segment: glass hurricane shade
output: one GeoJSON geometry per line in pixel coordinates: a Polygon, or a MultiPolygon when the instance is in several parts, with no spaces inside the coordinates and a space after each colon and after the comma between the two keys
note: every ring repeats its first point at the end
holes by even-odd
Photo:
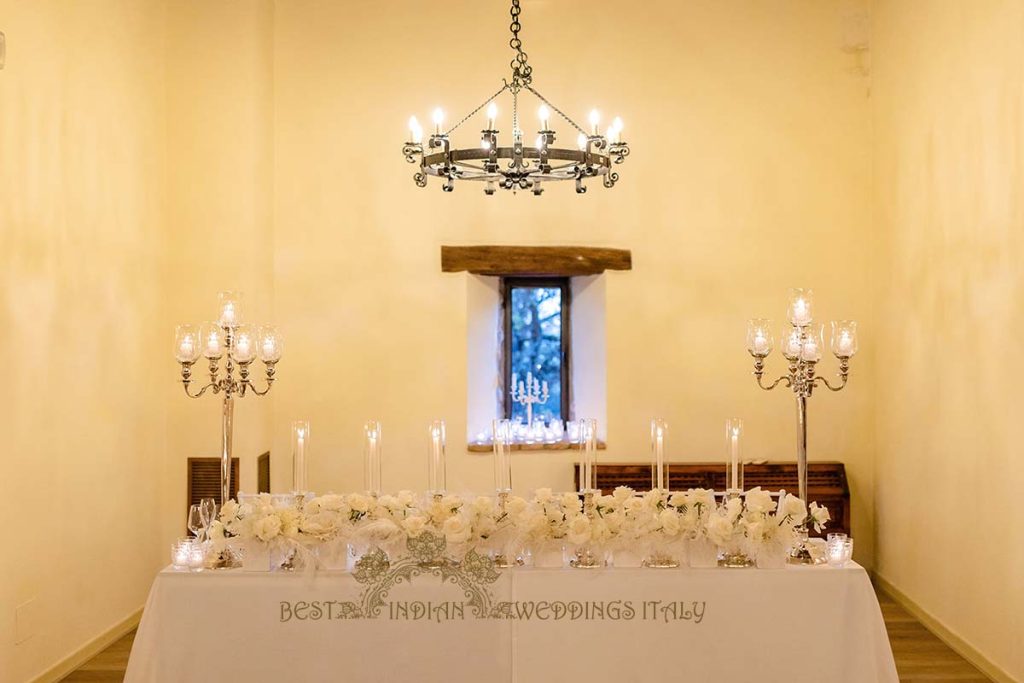
{"type": "Polygon", "coordinates": [[[254,330],[248,326],[240,326],[235,331],[231,353],[234,360],[239,363],[249,363],[255,360],[258,343],[258,336],[254,330]]]}
{"type": "Polygon", "coordinates": [[[211,360],[220,358],[223,354],[225,346],[224,332],[221,326],[217,323],[210,322],[204,325],[202,329],[201,339],[202,347],[202,355],[211,360]]]}
{"type": "Polygon", "coordinates": [[[792,328],[787,332],[785,337],[782,341],[782,353],[787,360],[798,360],[801,354],[802,340],[802,334],[800,328],[792,328]]]}
{"type": "Polygon", "coordinates": [[[240,291],[220,291],[218,295],[219,303],[219,314],[218,321],[221,326],[226,327],[234,327],[239,325],[242,320],[242,305],[243,295],[240,291]]]}
{"type": "Polygon", "coordinates": [[[823,325],[815,327],[809,327],[804,330],[804,334],[800,352],[800,359],[807,362],[816,362],[821,359],[823,347],[823,325]]]}
{"type": "Polygon", "coordinates": [[[281,357],[283,349],[283,339],[275,327],[267,326],[260,330],[257,352],[260,359],[265,363],[277,362],[281,357]]]}
{"type": "Polygon", "coordinates": [[[794,288],[789,291],[789,305],[787,311],[787,316],[791,324],[802,327],[808,325],[812,322],[813,292],[809,289],[794,288]]]}
{"type": "Polygon", "coordinates": [[[831,322],[832,330],[831,348],[834,355],[840,358],[849,358],[856,354],[858,349],[857,328],[857,324],[855,321],[843,320],[831,322]]]}
{"type": "Polygon", "coordinates": [[[762,357],[768,356],[773,349],[774,341],[771,321],[766,319],[753,319],[748,321],[747,336],[747,346],[748,350],[753,356],[762,357]]]}
{"type": "Polygon", "coordinates": [[[174,350],[177,361],[183,363],[193,363],[199,358],[202,351],[202,347],[200,330],[193,325],[179,325],[176,329],[174,350]]]}

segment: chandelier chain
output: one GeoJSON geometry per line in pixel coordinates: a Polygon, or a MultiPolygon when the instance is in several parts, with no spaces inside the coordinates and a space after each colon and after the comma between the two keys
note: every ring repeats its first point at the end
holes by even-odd
{"type": "Polygon", "coordinates": [[[578,131],[585,135],[589,135],[586,131],[572,119],[527,83],[523,86],[530,92],[547,105],[549,108],[560,116],[578,131]]]}
{"type": "Polygon", "coordinates": [[[522,48],[522,42],[519,37],[519,32],[522,28],[519,18],[521,11],[520,0],[512,0],[510,13],[512,18],[510,26],[512,37],[509,43],[510,47],[516,51],[516,55],[510,63],[512,70],[512,84],[514,88],[528,86],[532,80],[532,68],[528,63],[528,56],[522,48]]]}
{"type": "Polygon", "coordinates": [[[503,92],[508,89],[510,89],[510,85],[506,82],[499,90],[464,117],[457,123],[446,131],[445,135],[449,135],[479,112],[486,106],[503,92]]]}

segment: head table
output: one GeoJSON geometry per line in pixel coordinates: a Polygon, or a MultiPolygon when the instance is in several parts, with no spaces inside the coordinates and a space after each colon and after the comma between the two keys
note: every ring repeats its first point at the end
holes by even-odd
{"type": "Polygon", "coordinates": [[[624,681],[676,680],[728,682],[897,682],[896,669],[877,601],[865,570],[852,562],[844,568],[791,566],[781,569],[516,568],[500,570],[482,581],[461,571],[427,570],[387,582],[357,581],[353,574],[342,572],[247,573],[238,569],[190,573],[163,570],[154,581],[130,658],[126,679],[130,683],[178,681],[381,681],[624,681]]]}

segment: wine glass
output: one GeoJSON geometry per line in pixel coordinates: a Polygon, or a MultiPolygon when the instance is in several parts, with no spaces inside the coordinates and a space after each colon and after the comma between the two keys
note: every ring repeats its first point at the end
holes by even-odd
{"type": "Polygon", "coordinates": [[[212,524],[216,519],[217,515],[217,506],[214,498],[202,498],[200,502],[200,512],[203,525],[204,538],[209,538],[209,530],[212,524]]]}
{"type": "Polygon", "coordinates": [[[187,527],[195,536],[197,541],[199,540],[200,534],[204,527],[202,510],[200,505],[194,504],[190,506],[187,521],[187,527]]]}

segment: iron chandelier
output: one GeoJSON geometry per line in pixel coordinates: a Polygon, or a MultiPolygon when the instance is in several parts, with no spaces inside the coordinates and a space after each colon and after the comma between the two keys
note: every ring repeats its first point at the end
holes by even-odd
{"type": "Polygon", "coordinates": [[[453,192],[456,180],[483,181],[485,194],[493,195],[498,188],[515,191],[522,189],[540,195],[548,182],[575,180],[577,194],[586,192],[585,178],[601,177],[604,187],[611,188],[620,178],[611,165],[622,163],[629,154],[629,145],[621,139],[622,120],[616,117],[603,135],[599,131],[600,116],[596,109],[589,113],[589,133],[535,89],[532,84],[532,70],[518,34],[520,30],[520,0],[512,0],[510,29],[512,36],[509,44],[516,54],[510,64],[512,71],[511,81],[504,79],[502,88],[450,128],[443,130],[444,114],[440,107],[433,112],[434,132],[424,144],[422,128],[414,115],[409,121],[410,141],[403,145],[403,154],[409,163],[419,163],[419,169],[413,176],[418,187],[426,187],[428,174],[444,179],[443,191],[453,192]],[[538,112],[540,127],[534,146],[525,146],[519,119],[519,96],[522,91],[530,93],[541,102],[538,112]],[[450,135],[486,107],[487,126],[481,131],[479,144],[473,147],[453,148],[450,135]],[[508,90],[512,98],[512,146],[500,146],[498,140],[496,99],[508,90]],[[550,125],[552,111],[578,132],[576,148],[555,147],[556,134],[550,125]]]}

